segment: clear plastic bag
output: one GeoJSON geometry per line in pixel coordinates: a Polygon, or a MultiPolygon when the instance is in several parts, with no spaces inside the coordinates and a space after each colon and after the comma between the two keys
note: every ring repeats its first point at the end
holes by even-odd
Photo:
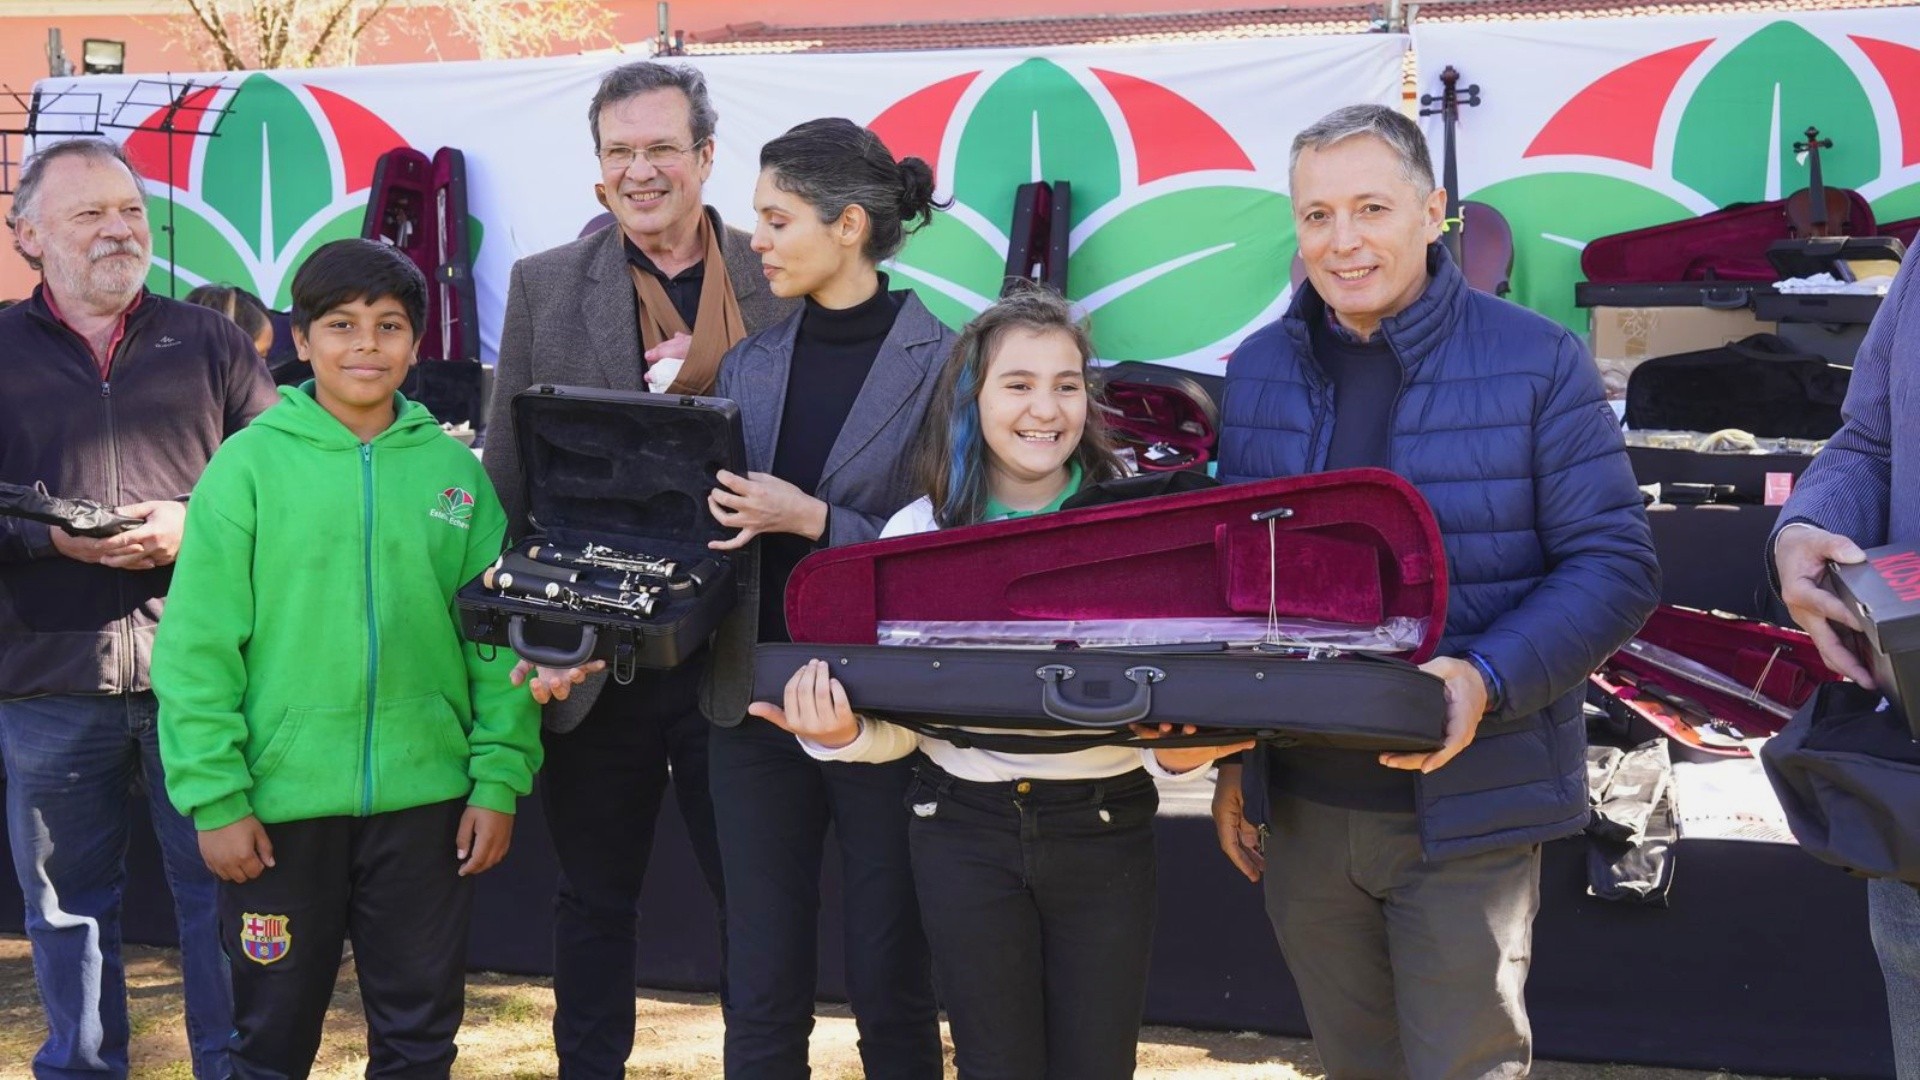
{"type": "Polygon", "coordinates": [[[1005,621],[880,621],[877,643],[890,646],[990,648],[1049,648],[1066,642],[1082,648],[1172,645],[1223,642],[1230,646],[1248,647],[1266,642],[1284,647],[1331,648],[1343,651],[1393,653],[1414,651],[1426,636],[1427,618],[1394,616],[1375,628],[1309,620],[1281,620],[1277,635],[1270,635],[1266,616],[1236,617],[1005,621]]]}

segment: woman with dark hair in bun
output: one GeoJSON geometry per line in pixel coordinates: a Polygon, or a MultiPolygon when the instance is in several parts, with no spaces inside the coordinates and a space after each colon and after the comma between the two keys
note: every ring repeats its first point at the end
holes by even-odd
{"type": "Polygon", "coordinates": [[[829,823],[841,852],[846,989],[856,1020],[865,1075],[873,1080],[938,1080],[943,1065],[929,959],[914,891],[902,803],[912,772],[907,759],[879,766],[812,760],[788,734],[767,723],[744,722],[750,698],[752,644],[789,640],[783,604],[786,583],[798,561],[814,549],[874,539],[885,522],[917,495],[906,463],[953,336],[910,291],[893,291],[880,267],[937,208],[930,166],[915,157],[898,162],[876,135],[843,118],[801,124],[762,148],[753,245],[776,296],[805,299],[801,311],[739,342],[722,361],[716,393],[740,404],[748,459],[746,475],[722,471],[708,501],[715,519],[738,534],[712,547],[742,553],[742,602],[718,634],[703,706],[714,723],[710,752],[711,782],[728,903],[725,1068],[729,1078],[805,1078],[815,992],[820,870],[829,823]]]}

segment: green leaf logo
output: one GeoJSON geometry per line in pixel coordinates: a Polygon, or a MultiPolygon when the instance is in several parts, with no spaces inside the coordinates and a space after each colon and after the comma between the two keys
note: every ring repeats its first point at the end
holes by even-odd
{"type": "Polygon", "coordinates": [[[188,96],[178,114],[194,132],[169,138],[157,128],[158,112],[130,136],[125,147],[137,170],[150,181],[149,214],[155,226],[155,257],[148,284],[155,292],[168,293],[171,267],[179,293],[212,281],[245,286],[276,308],[289,308],[292,274],[311,252],[329,241],[359,235],[377,161],[384,152],[407,144],[385,121],[350,99],[317,86],[284,84],[268,74],[254,73],[235,87],[207,87],[188,96]]]}
{"type": "Polygon", "coordinates": [[[1533,138],[1522,158],[1539,171],[1495,183],[1469,197],[1493,205],[1508,218],[1515,235],[1514,299],[1577,329],[1586,319],[1572,304],[1572,284],[1580,280],[1579,253],[1586,243],[1604,235],[1684,218],[1736,203],[1780,198],[1806,187],[1809,171],[1791,146],[1810,125],[1835,142],[1820,158],[1826,184],[1860,190],[1882,223],[1920,215],[1920,49],[1858,35],[1829,42],[1791,21],[1780,19],[1735,40],[1709,39],[1690,42],[1625,63],[1572,95],[1533,138]],[[1580,157],[1615,162],[1614,176],[1580,170],[1580,157]],[[1892,101],[1893,109],[1876,112],[1874,100],[1892,101]],[[1619,179],[1621,169],[1639,180],[1619,179]]]}
{"type": "Polygon", "coordinates": [[[870,124],[896,154],[938,162],[950,151],[954,208],[914,237],[890,268],[944,321],[956,328],[991,303],[1003,284],[1014,193],[1023,182],[1066,180],[1072,184],[1069,295],[1089,313],[1097,351],[1107,360],[1219,359],[1283,294],[1294,239],[1289,200],[1260,183],[1244,150],[1211,115],[1158,83],[1119,72],[1067,66],[1035,57],[989,78],[978,70],[916,91],[885,110],[870,124]]]}

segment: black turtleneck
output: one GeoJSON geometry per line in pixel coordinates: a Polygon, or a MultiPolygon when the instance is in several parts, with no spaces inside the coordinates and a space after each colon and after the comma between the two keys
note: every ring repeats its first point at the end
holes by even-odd
{"type": "MultiPolygon", "coordinates": [[[[773,474],[813,495],[832,449],[886,337],[890,333],[906,294],[889,292],[887,275],[879,274],[879,287],[872,298],[849,309],[827,309],[808,297],[798,327],[772,467],[773,474]]],[[[789,641],[784,614],[784,588],[796,564],[815,548],[814,542],[795,534],[769,534],[761,541],[760,641],[789,641]]]]}
{"type": "MultiPolygon", "coordinates": [[[[1334,386],[1335,415],[1325,469],[1390,468],[1392,413],[1403,376],[1402,364],[1379,328],[1366,343],[1339,323],[1330,309],[1323,319],[1308,319],[1313,356],[1334,386]]],[[[1313,802],[1351,810],[1409,812],[1416,806],[1415,773],[1381,766],[1376,752],[1300,745],[1275,753],[1269,780],[1276,789],[1313,802]]]]}

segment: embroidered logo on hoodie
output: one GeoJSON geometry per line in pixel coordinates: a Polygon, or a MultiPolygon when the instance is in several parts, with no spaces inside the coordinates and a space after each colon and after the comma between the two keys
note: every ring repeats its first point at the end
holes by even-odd
{"type": "Polygon", "coordinates": [[[462,529],[470,528],[470,521],[473,511],[474,499],[470,492],[458,487],[449,487],[439,494],[437,506],[431,512],[432,517],[462,529]]]}

